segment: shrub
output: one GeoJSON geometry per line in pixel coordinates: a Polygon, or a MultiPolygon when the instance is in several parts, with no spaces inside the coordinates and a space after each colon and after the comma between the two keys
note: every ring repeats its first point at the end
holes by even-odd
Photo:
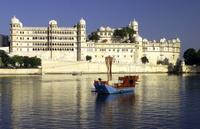
{"type": "Polygon", "coordinates": [[[147,57],[145,56],[141,58],[142,63],[144,64],[149,63],[149,61],[147,57]]]}

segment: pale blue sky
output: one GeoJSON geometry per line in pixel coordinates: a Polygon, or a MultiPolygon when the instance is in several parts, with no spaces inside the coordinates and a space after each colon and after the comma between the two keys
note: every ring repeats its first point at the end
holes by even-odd
{"type": "Polygon", "coordinates": [[[182,51],[188,48],[192,47],[198,49],[200,48],[200,43],[199,39],[200,33],[200,0],[1,0],[0,13],[0,34],[9,34],[9,24],[11,17],[15,15],[17,17],[23,22],[24,26],[47,26],[49,20],[53,19],[57,20],[59,26],[73,26],[82,17],[86,20],[87,24],[87,29],[88,33],[95,30],[99,27],[102,26],[120,27],[128,25],[129,22],[135,18],[139,23],[140,35],[144,38],[152,40],[158,40],[163,37],[170,38],[180,37],[182,44],[182,51]]]}

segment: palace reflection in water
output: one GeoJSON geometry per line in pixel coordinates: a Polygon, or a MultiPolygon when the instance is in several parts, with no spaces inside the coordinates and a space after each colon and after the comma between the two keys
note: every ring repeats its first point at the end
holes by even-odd
{"type": "MultiPolygon", "coordinates": [[[[135,93],[115,95],[98,95],[92,91],[91,93],[93,80],[99,77],[105,79],[106,75],[101,74],[99,75],[84,75],[80,76],[62,75],[25,76],[0,76],[0,128],[79,128],[140,128],[178,128],[199,127],[198,120],[200,113],[198,109],[200,106],[200,98],[199,75],[183,76],[169,76],[166,74],[140,74],[140,80],[135,93]]],[[[116,80],[119,75],[114,75],[114,79],[116,80]]]]}

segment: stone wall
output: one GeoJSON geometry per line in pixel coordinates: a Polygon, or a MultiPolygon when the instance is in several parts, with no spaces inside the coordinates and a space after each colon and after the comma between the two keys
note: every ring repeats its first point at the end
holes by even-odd
{"type": "Polygon", "coordinates": [[[31,74],[29,75],[38,74],[42,74],[42,69],[38,69],[40,68],[36,69],[0,69],[0,74],[10,74],[14,75],[17,74],[15,75],[20,74],[31,74]]]}
{"type": "MultiPolygon", "coordinates": [[[[55,61],[43,61],[42,64],[42,72],[45,73],[106,73],[106,67],[105,63],[100,63],[84,62],[83,61],[79,62],[55,61]]],[[[168,70],[167,66],[159,65],[147,65],[149,64],[143,65],[139,65],[121,64],[113,64],[112,69],[113,73],[130,73],[137,72],[135,73],[150,72],[157,72],[155,73],[161,72],[165,72],[165,74],[168,70]]]]}
{"type": "Polygon", "coordinates": [[[200,73],[200,66],[187,66],[185,65],[181,68],[183,68],[183,72],[186,73],[200,73]]]}
{"type": "MultiPolygon", "coordinates": [[[[14,74],[12,75],[19,74],[43,74],[48,73],[46,74],[65,73],[106,73],[106,67],[105,63],[96,63],[86,62],[80,61],[82,62],[64,61],[43,61],[42,64],[42,70],[41,68],[35,69],[0,69],[0,74],[14,74]]],[[[168,71],[168,67],[163,65],[148,65],[150,64],[143,65],[145,64],[140,65],[120,64],[113,64],[112,69],[113,73],[167,73],[168,71]]],[[[183,72],[186,73],[200,73],[200,66],[185,66],[184,64],[183,68],[183,72]]]]}

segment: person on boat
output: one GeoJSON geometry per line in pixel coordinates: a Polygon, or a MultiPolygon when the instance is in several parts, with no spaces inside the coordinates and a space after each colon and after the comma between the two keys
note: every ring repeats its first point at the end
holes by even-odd
{"type": "Polygon", "coordinates": [[[98,83],[101,84],[102,79],[100,78],[98,78],[98,83]]]}

